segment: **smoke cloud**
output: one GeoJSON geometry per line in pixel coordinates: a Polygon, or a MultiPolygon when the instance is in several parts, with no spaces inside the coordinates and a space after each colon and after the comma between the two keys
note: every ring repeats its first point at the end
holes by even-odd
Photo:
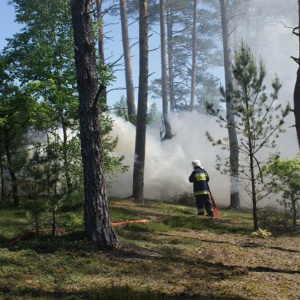
{"type": "MultiPolygon", "coordinates": [[[[144,187],[145,197],[155,199],[168,199],[176,193],[188,192],[192,192],[192,185],[188,182],[188,177],[192,171],[191,161],[195,159],[199,159],[211,177],[211,189],[214,190],[214,186],[225,189],[228,184],[226,177],[220,175],[214,168],[215,156],[215,152],[214,148],[207,140],[205,136],[205,131],[208,130],[214,135],[223,131],[218,128],[214,119],[210,117],[194,112],[189,112],[171,117],[172,126],[172,130],[175,135],[171,140],[160,141],[159,128],[151,126],[147,127],[144,187]]],[[[116,179],[111,188],[111,194],[123,197],[132,195],[132,184],[134,157],[135,137],[135,127],[130,123],[118,117],[114,117],[115,121],[114,125],[113,136],[118,137],[119,141],[115,151],[117,155],[125,155],[124,164],[130,166],[130,170],[124,174],[119,175],[116,179]]],[[[224,129],[223,136],[227,133],[224,129]]]]}
{"type": "MultiPolygon", "coordinates": [[[[158,127],[147,127],[146,155],[144,185],[144,198],[161,199],[168,199],[177,193],[186,192],[192,192],[192,184],[189,183],[188,178],[192,170],[191,161],[199,158],[210,177],[210,186],[217,203],[229,206],[230,200],[230,177],[221,174],[215,169],[216,161],[216,155],[227,157],[229,153],[218,147],[213,147],[204,134],[208,130],[215,139],[229,136],[227,130],[219,126],[213,117],[201,115],[195,112],[187,112],[179,115],[171,116],[171,122],[172,130],[175,135],[173,140],[161,141],[158,127]]],[[[294,12],[290,14],[288,20],[275,20],[258,28],[256,24],[260,20],[253,17],[251,39],[244,38],[243,34],[239,35],[239,40],[250,41],[249,45],[257,60],[261,58],[266,66],[267,76],[265,83],[267,88],[266,93],[270,92],[271,83],[277,73],[282,85],[279,96],[283,106],[289,101],[293,108],[293,95],[298,65],[292,60],[291,56],[298,57],[298,37],[292,34],[293,27],[298,26],[298,13],[297,1],[294,1],[294,12]]],[[[116,155],[125,155],[124,163],[130,167],[129,171],[116,177],[110,188],[110,194],[121,197],[126,197],[132,195],[132,185],[135,139],[135,128],[132,124],[114,116],[115,122],[113,134],[120,139],[116,149],[116,155]]],[[[290,113],[285,122],[286,133],[281,134],[277,142],[277,148],[271,152],[281,152],[281,159],[293,158],[299,151],[295,127],[294,114],[290,113]]],[[[248,206],[251,201],[248,195],[241,195],[241,206],[248,206]]],[[[265,11],[269,11],[268,5],[273,5],[273,1],[252,1],[253,6],[258,2],[265,5],[265,11]]],[[[156,64],[150,62],[150,73],[156,64]]],[[[217,75],[222,83],[224,74],[217,75]]],[[[268,149],[262,155],[261,159],[269,153],[268,149]]]]}
{"type": "MultiPolygon", "coordinates": [[[[144,194],[145,198],[154,199],[161,199],[168,200],[177,193],[188,192],[192,192],[192,184],[187,180],[192,171],[191,161],[198,158],[210,176],[210,186],[213,194],[218,204],[226,205],[230,205],[230,190],[229,188],[230,180],[228,176],[220,174],[215,167],[217,154],[224,157],[228,156],[228,152],[217,146],[213,146],[207,139],[205,135],[207,129],[215,139],[222,138],[227,136],[227,129],[221,128],[214,118],[210,116],[202,115],[196,112],[187,112],[171,117],[172,130],[175,135],[172,140],[160,141],[159,128],[155,127],[147,127],[145,172],[144,181],[144,194]]],[[[114,116],[114,127],[112,135],[119,138],[118,144],[115,150],[116,155],[125,155],[124,164],[130,167],[129,171],[123,174],[118,175],[110,187],[110,194],[114,196],[125,197],[132,195],[134,155],[135,139],[135,127],[130,123],[125,121],[121,118],[114,116]]],[[[284,152],[284,156],[291,157],[297,153],[297,140],[295,135],[294,138],[287,143],[284,137],[279,146],[276,150],[284,152]]],[[[242,198],[241,205],[244,206],[251,201],[245,198],[245,204],[242,198]]]]}

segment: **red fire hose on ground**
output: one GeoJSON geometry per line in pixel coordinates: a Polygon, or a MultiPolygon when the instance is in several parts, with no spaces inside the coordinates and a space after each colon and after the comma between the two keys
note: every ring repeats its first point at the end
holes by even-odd
{"type": "Polygon", "coordinates": [[[212,202],[213,207],[216,220],[217,219],[219,219],[219,212],[217,207],[213,196],[209,187],[208,186],[210,197],[210,198],[212,202]]]}

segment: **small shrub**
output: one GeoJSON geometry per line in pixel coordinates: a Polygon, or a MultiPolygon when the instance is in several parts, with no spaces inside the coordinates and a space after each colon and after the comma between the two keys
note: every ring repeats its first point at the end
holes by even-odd
{"type": "Polygon", "coordinates": [[[73,230],[82,227],[84,223],[83,217],[82,215],[78,215],[74,213],[67,213],[65,217],[65,220],[64,225],[69,229],[73,230]]]}
{"type": "Polygon", "coordinates": [[[194,206],[195,204],[195,199],[193,193],[185,192],[181,193],[176,193],[174,196],[170,197],[173,202],[177,204],[183,205],[194,206]]]}
{"type": "Polygon", "coordinates": [[[262,210],[260,220],[261,218],[260,226],[263,228],[267,228],[268,230],[277,231],[286,231],[289,227],[289,222],[287,217],[283,212],[278,210],[279,209],[273,206],[267,206],[266,208],[262,210]]]}
{"type": "Polygon", "coordinates": [[[70,195],[63,198],[62,200],[61,207],[61,211],[67,211],[80,209],[83,207],[84,203],[84,194],[81,192],[75,192],[70,195]]]}

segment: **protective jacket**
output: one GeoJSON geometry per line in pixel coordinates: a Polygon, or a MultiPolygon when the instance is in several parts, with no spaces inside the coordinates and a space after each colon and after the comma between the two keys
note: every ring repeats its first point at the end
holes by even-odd
{"type": "Polygon", "coordinates": [[[189,181],[193,183],[194,195],[205,195],[209,194],[209,190],[208,186],[209,178],[208,173],[201,167],[196,166],[194,170],[189,177],[189,181]]]}

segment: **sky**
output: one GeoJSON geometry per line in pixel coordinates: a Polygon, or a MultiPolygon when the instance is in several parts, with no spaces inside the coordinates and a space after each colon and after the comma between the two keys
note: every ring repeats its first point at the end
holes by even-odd
{"type": "Polygon", "coordinates": [[[1,0],[0,3],[0,29],[1,27],[0,36],[0,50],[1,50],[5,47],[7,43],[5,39],[14,36],[12,35],[16,33],[20,30],[20,25],[14,22],[15,18],[15,14],[14,9],[12,5],[8,5],[9,0],[1,0]]]}
{"type": "MultiPolygon", "coordinates": [[[[220,174],[215,168],[216,154],[220,155],[220,151],[211,145],[204,136],[207,129],[214,137],[226,137],[226,132],[217,125],[214,118],[206,116],[200,116],[195,113],[189,113],[178,116],[173,116],[171,121],[174,138],[170,141],[161,142],[158,128],[147,128],[145,179],[145,198],[167,199],[177,193],[192,192],[192,185],[187,181],[191,171],[191,160],[200,159],[203,165],[209,173],[211,180],[211,188],[217,203],[224,204],[229,204],[229,178],[220,174]]],[[[295,14],[291,16],[290,23],[285,26],[279,22],[264,28],[266,47],[261,49],[260,55],[265,62],[269,76],[266,85],[270,84],[276,73],[284,86],[279,94],[284,104],[288,100],[292,105],[294,85],[296,80],[297,65],[289,56],[297,56],[298,51],[297,38],[292,35],[292,27],[297,25],[297,1],[295,0],[295,14]]],[[[116,117],[113,135],[119,139],[116,151],[116,155],[125,155],[125,164],[130,166],[130,171],[116,177],[109,190],[112,195],[124,197],[131,195],[135,136],[135,128],[129,123],[116,117]]],[[[20,29],[19,25],[14,23],[14,8],[8,5],[8,0],[0,0],[0,51],[6,44],[5,38],[10,37],[20,29]]],[[[293,114],[292,113],[286,122],[286,133],[279,138],[276,150],[281,152],[283,158],[292,158],[299,152],[294,124],[293,114]]],[[[105,55],[112,61],[120,57],[122,50],[119,23],[110,24],[110,34],[113,38],[110,44],[106,44],[105,55]]],[[[119,89],[125,86],[125,81],[122,66],[116,73],[118,79],[108,87],[109,93],[109,104],[119,101],[122,95],[126,96],[125,91],[119,89]]],[[[160,51],[156,50],[149,53],[149,65],[150,81],[159,76],[160,60],[160,51]]],[[[133,66],[134,83],[138,83],[138,44],[131,49],[134,61],[133,66]]],[[[130,34],[133,41],[138,39],[138,31],[131,28],[130,34]]],[[[153,41],[158,41],[157,33],[153,32],[148,45],[153,45],[153,41]]],[[[247,206],[249,199],[243,196],[241,200],[241,206],[247,206]]],[[[149,99],[149,104],[153,100],[149,99]]],[[[159,109],[161,104],[157,104],[159,109]]]]}

